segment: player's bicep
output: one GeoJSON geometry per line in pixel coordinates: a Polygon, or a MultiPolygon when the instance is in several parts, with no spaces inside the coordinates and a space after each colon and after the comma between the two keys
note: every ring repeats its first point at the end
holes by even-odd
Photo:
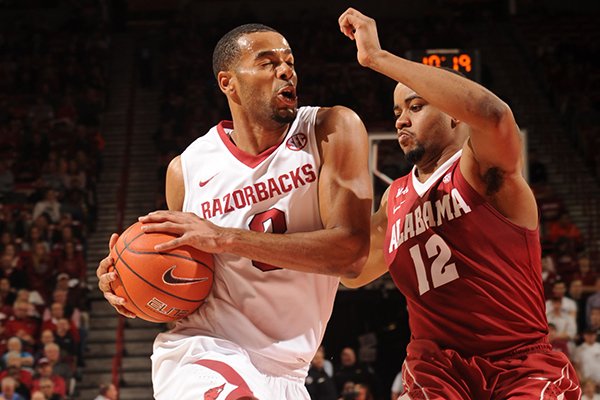
{"type": "Polygon", "coordinates": [[[165,193],[167,204],[170,211],[182,211],[185,195],[185,188],[181,160],[180,156],[176,156],[170,163],[167,170],[165,193]]]}
{"type": "Polygon", "coordinates": [[[470,148],[473,158],[480,166],[480,170],[484,173],[491,168],[496,168],[507,174],[518,174],[521,172],[523,160],[522,153],[522,137],[511,110],[507,105],[503,112],[496,116],[493,123],[491,123],[484,128],[480,128],[472,127],[469,142],[464,146],[470,148]]]}
{"type": "Polygon", "coordinates": [[[337,107],[327,110],[329,114],[319,135],[323,162],[321,168],[319,183],[319,195],[320,209],[323,223],[326,228],[344,227],[368,231],[372,194],[371,182],[368,167],[368,141],[365,127],[355,113],[345,108],[337,107]]]}

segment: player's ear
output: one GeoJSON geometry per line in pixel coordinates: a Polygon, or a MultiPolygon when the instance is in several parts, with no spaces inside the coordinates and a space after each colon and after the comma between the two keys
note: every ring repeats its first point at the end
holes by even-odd
{"type": "Polygon", "coordinates": [[[451,118],[451,127],[452,129],[456,128],[461,121],[457,119],[453,118],[451,118]]]}
{"type": "Polygon", "coordinates": [[[231,94],[235,92],[235,88],[234,79],[231,73],[227,71],[220,71],[217,76],[217,79],[220,90],[225,94],[231,94]]]}

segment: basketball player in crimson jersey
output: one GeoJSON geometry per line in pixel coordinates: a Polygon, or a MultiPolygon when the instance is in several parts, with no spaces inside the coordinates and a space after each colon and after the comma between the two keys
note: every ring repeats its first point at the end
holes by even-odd
{"type": "MultiPolygon", "coordinates": [[[[213,58],[214,72],[221,90],[227,97],[233,121],[220,123],[194,142],[178,157],[171,162],[167,172],[166,194],[169,211],[159,211],[140,218],[148,232],[173,232],[178,238],[155,247],[159,252],[187,244],[215,255],[214,285],[205,305],[195,313],[178,322],[174,330],[157,336],[152,357],[154,394],[158,400],[242,399],[279,400],[310,400],[304,383],[310,362],[321,342],[341,276],[357,277],[368,255],[369,221],[372,193],[368,167],[368,148],[366,130],[357,115],[347,108],[297,107],[297,80],[291,48],[284,37],[269,27],[255,24],[238,27],[225,35],[216,46],[213,58]]],[[[98,266],[99,285],[107,300],[122,314],[132,316],[123,307],[123,300],[110,292],[109,283],[118,277],[106,271],[114,261],[108,256],[98,266]]],[[[114,245],[117,235],[112,235],[110,246],[114,245]]]]}
{"type": "Polygon", "coordinates": [[[579,399],[581,392],[575,372],[564,354],[552,351],[548,342],[542,282],[537,207],[531,190],[521,174],[523,160],[521,138],[510,108],[495,95],[479,85],[451,72],[402,59],[381,49],[374,20],[353,9],[349,9],[338,18],[341,31],[356,43],[358,62],[399,82],[394,93],[394,110],[399,144],[405,155],[415,166],[410,174],[394,181],[383,196],[380,208],[372,218],[370,255],[362,274],[356,279],[342,279],[342,283],[352,287],[362,286],[388,271],[407,300],[412,335],[403,369],[404,394],[401,399],[501,400],[510,399],[579,399]]]}

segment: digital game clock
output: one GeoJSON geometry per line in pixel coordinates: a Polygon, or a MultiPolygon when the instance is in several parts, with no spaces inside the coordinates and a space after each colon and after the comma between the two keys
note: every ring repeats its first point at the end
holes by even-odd
{"type": "Polygon", "coordinates": [[[460,72],[472,80],[479,82],[481,78],[480,57],[478,49],[427,49],[425,50],[410,50],[406,52],[406,58],[410,60],[437,67],[446,67],[460,72]]]}

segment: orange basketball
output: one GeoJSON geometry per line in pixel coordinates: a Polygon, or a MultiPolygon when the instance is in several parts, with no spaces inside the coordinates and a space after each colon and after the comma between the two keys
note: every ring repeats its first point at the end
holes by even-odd
{"type": "MultiPolygon", "coordinates": [[[[111,253],[118,278],[110,284],[115,295],[126,299],[125,307],[140,318],[153,322],[167,322],[181,319],[194,311],[203,304],[212,287],[214,267],[212,255],[188,246],[183,246],[164,252],[154,251],[154,245],[172,240],[175,236],[164,233],[144,233],[141,229],[142,223],[136,222],[127,229],[119,238],[111,253]]],[[[114,270],[110,266],[109,271],[114,270]]]]}

